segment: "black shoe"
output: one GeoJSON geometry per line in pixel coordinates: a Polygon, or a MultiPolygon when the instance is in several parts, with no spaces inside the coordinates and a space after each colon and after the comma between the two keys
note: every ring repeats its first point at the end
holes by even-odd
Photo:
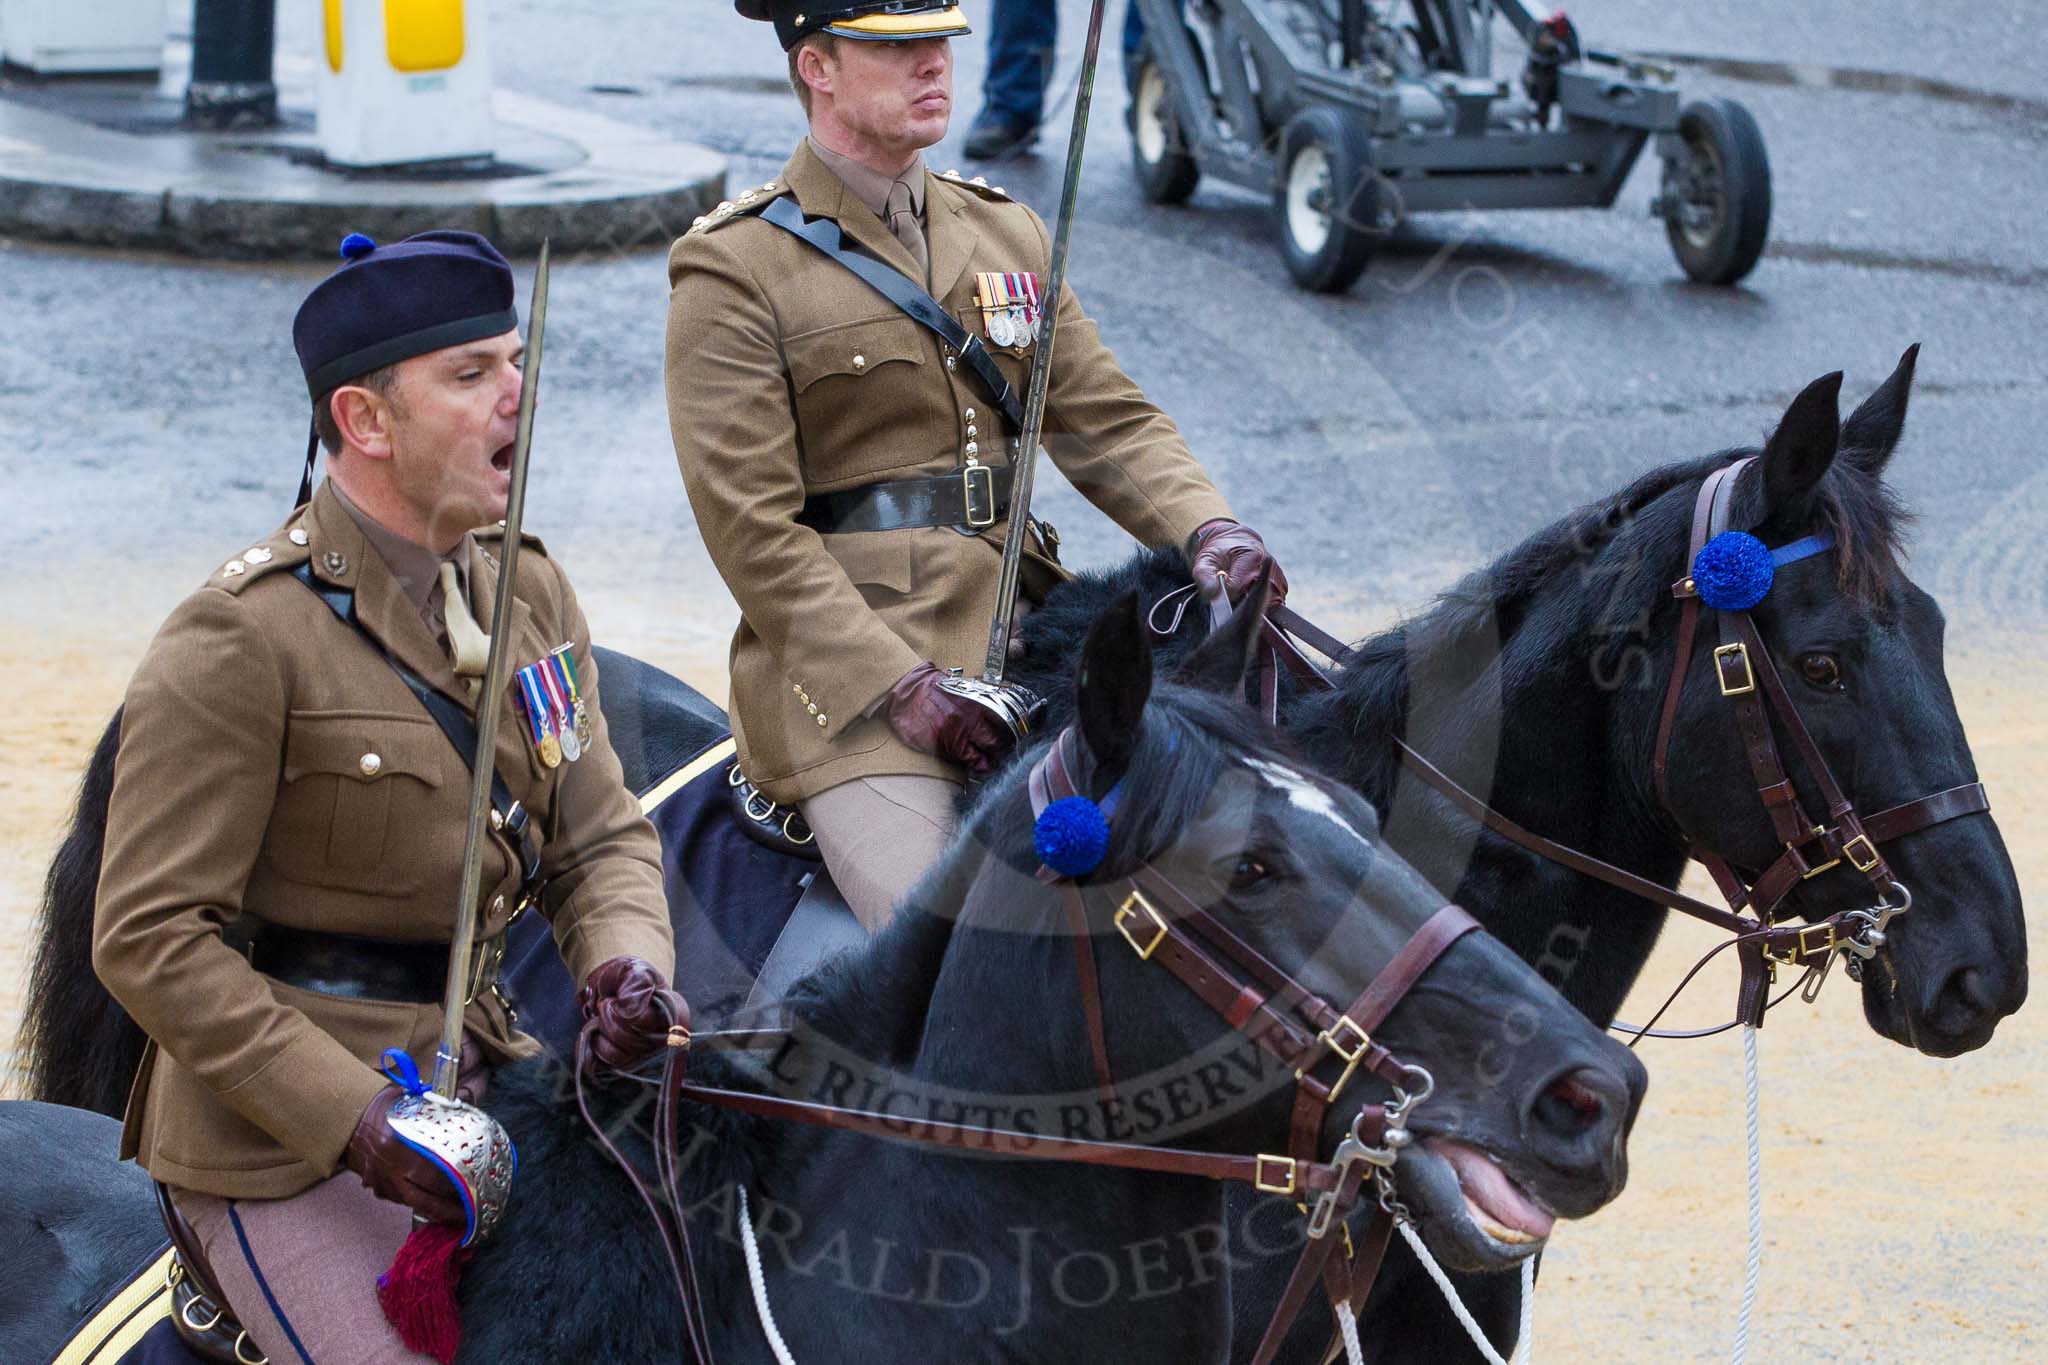
{"type": "Polygon", "coordinates": [[[1021,154],[1034,144],[1037,133],[1036,125],[984,110],[970,127],[963,149],[964,155],[971,160],[1001,160],[1021,154]]]}

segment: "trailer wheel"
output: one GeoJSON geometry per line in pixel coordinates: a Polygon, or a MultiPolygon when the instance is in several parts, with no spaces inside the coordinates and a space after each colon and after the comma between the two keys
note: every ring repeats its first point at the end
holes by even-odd
{"type": "Polygon", "coordinates": [[[1693,281],[1714,285],[1732,285],[1746,276],[1756,265],[1767,239],[1772,203],[1771,174],[1761,132],[1747,108],[1733,100],[1717,97],[1689,103],[1681,113],[1678,132],[1684,149],[1680,158],[1665,161],[1661,198],[1668,240],[1682,268],[1693,281]]]}
{"type": "Polygon", "coordinates": [[[1333,107],[1321,105],[1303,109],[1289,120],[1282,131],[1274,199],[1282,256],[1297,283],[1316,292],[1343,292],[1360,276],[1380,235],[1378,220],[1379,191],[1366,139],[1352,120],[1333,107]]]}
{"type": "Polygon", "coordinates": [[[1133,167],[1141,193],[1151,203],[1166,205],[1182,204],[1192,195],[1200,179],[1199,167],[1187,151],[1161,65],[1149,51],[1142,54],[1132,102],[1133,167]]]}

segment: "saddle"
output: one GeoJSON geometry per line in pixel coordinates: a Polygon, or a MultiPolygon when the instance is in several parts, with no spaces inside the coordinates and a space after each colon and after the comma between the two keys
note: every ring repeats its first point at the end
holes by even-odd
{"type": "Polygon", "coordinates": [[[196,1358],[211,1365],[267,1365],[267,1358],[233,1316],[205,1258],[199,1237],[171,1200],[166,1186],[159,1182],[154,1185],[157,1202],[173,1250],[168,1275],[172,1295],[171,1322],[179,1338],[196,1358]]]}

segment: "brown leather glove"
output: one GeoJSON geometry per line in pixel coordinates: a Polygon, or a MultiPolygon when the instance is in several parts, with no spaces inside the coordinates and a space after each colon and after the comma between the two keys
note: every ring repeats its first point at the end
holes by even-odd
{"type": "Polygon", "coordinates": [[[638,957],[622,956],[605,961],[591,972],[579,996],[584,1019],[598,1024],[591,1046],[592,1055],[603,1065],[619,1071],[631,1071],[665,1050],[671,1024],[689,1025],[689,1006],[658,969],[638,957]]]}
{"type": "Polygon", "coordinates": [[[1220,582],[1234,604],[1256,583],[1262,570],[1271,567],[1269,605],[1284,603],[1289,584],[1284,573],[1272,557],[1258,532],[1231,519],[1219,518],[1203,524],[1189,540],[1193,579],[1204,595],[1212,595],[1220,582]]]}
{"type": "Polygon", "coordinates": [[[939,684],[943,674],[929,661],[907,672],[887,693],[887,719],[892,730],[911,748],[940,757],[977,775],[988,774],[1014,743],[1010,734],[986,708],[968,698],[947,692],[939,684]]]}
{"type": "Polygon", "coordinates": [[[406,1206],[430,1221],[461,1226],[467,1222],[464,1208],[448,1176],[439,1166],[404,1143],[388,1124],[388,1112],[404,1092],[395,1085],[386,1085],[372,1100],[363,1113],[343,1153],[343,1161],[378,1198],[406,1206]]]}

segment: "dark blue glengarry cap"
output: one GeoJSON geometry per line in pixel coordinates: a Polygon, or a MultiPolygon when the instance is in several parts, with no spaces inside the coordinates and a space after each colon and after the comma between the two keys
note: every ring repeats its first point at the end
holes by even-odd
{"type": "Polygon", "coordinates": [[[418,234],[386,247],[360,234],[350,234],[341,247],[345,263],[311,292],[297,313],[292,332],[311,397],[317,401],[341,385],[390,364],[454,345],[503,334],[519,326],[512,269],[501,253],[484,237],[467,231],[439,230],[418,234]]]}
{"type": "Polygon", "coordinates": [[[963,36],[971,32],[957,0],[735,0],[735,8],[745,18],[772,22],[785,52],[814,32],[829,32],[841,37],[870,41],[905,41],[925,38],[963,36]]]}

